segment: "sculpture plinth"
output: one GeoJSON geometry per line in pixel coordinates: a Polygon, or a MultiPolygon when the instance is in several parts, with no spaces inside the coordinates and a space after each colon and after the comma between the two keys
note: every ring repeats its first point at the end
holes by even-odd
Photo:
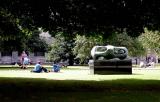
{"type": "MultiPolygon", "coordinates": [[[[108,50],[103,52],[96,52],[96,50],[98,47],[97,45],[97,48],[94,48],[95,52],[93,50],[90,52],[94,52],[94,54],[92,54],[92,56],[94,59],[95,60],[90,60],[89,64],[90,68],[91,75],[92,74],[132,74],[132,60],[128,58],[127,59],[128,51],[126,48],[122,47],[116,47],[112,46],[112,49],[107,48],[107,46],[104,47],[108,50]],[[124,52],[122,53],[117,52],[120,51],[121,49],[121,52],[124,52]],[[109,53],[107,52],[109,49],[109,53]],[[108,56],[105,56],[106,55],[108,56]]],[[[101,48],[103,47],[101,46],[100,46],[101,48]]]]}

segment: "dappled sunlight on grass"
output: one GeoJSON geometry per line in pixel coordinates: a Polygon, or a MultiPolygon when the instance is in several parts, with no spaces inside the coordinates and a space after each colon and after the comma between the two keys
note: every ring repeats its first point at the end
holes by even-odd
{"type": "Polygon", "coordinates": [[[31,68],[25,70],[17,68],[6,68],[0,69],[0,98],[2,102],[37,102],[35,101],[42,102],[159,102],[160,100],[159,96],[160,96],[160,69],[153,69],[149,68],[145,69],[133,68],[133,74],[109,75],[94,75],[90,74],[90,71],[88,67],[81,67],[74,66],[70,67],[61,69],[61,72],[57,73],[53,72],[47,73],[34,73],[30,72],[31,68]]]}
{"type": "MultiPolygon", "coordinates": [[[[3,70],[0,70],[0,77],[9,77],[26,78],[45,78],[51,80],[95,80],[97,81],[106,80],[125,79],[147,79],[156,80],[160,80],[160,69],[158,68],[133,68],[132,71],[133,74],[123,74],[117,75],[119,74],[113,75],[94,75],[90,74],[90,71],[88,66],[70,66],[67,68],[62,68],[60,72],[58,73],[53,72],[45,73],[33,73],[29,71],[33,68],[30,68],[25,70],[17,68],[3,68],[3,70]]],[[[51,69],[51,66],[48,66],[48,69],[51,69]]]]}

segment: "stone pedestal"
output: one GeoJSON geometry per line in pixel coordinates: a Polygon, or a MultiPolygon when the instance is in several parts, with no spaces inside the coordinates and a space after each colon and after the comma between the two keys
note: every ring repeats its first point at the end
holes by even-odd
{"type": "Polygon", "coordinates": [[[98,60],[94,61],[91,63],[89,63],[91,74],[94,74],[92,73],[97,74],[132,74],[132,60],[130,59],[126,59],[122,60],[98,60]]]}
{"type": "Polygon", "coordinates": [[[90,70],[90,74],[92,74],[93,76],[94,72],[94,61],[93,60],[89,60],[89,64],[88,62],[90,70]]]}

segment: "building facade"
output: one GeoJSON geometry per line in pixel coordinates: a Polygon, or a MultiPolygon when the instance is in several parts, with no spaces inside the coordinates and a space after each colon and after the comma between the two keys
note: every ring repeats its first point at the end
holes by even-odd
{"type": "MultiPolygon", "coordinates": [[[[12,51],[11,53],[5,54],[2,52],[0,52],[0,64],[8,64],[19,63],[20,61],[20,56],[18,52],[19,51],[12,51]]],[[[30,53],[28,54],[28,58],[29,58],[32,64],[34,64],[38,61],[41,61],[42,63],[46,63],[47,59],[46,55],[47,57],[47,53],[39,52],[35,52],[37,53],[30,53]]]]}

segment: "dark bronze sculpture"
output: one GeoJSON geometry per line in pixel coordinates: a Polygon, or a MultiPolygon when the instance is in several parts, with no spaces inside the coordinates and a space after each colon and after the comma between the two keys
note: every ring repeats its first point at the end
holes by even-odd
{"type": "Polygon", "coordinates": [[[120,47],[109,45],[105,46],[94,46],[91,51],[91,55],[93,58],[93,60],[90,60],[89,64],[90,68],[91,74],[132,74],[132,61],[129,57],[128,59],[128,51],[126,47],[120,47]]]}
{"type": "Polygon", "coordinates": [[[106,58],[106,60],[115,58],[119,58],[121,60],[125,59],[125,57],[126,59],[128,55],[128,51],[126,47],[118,47],[110,45],[106,45],[108,46],[94,46],[91,51],[91,55],[95,61],[96,60],[97,60],[101,58],[105,60],[106,58]]]}

